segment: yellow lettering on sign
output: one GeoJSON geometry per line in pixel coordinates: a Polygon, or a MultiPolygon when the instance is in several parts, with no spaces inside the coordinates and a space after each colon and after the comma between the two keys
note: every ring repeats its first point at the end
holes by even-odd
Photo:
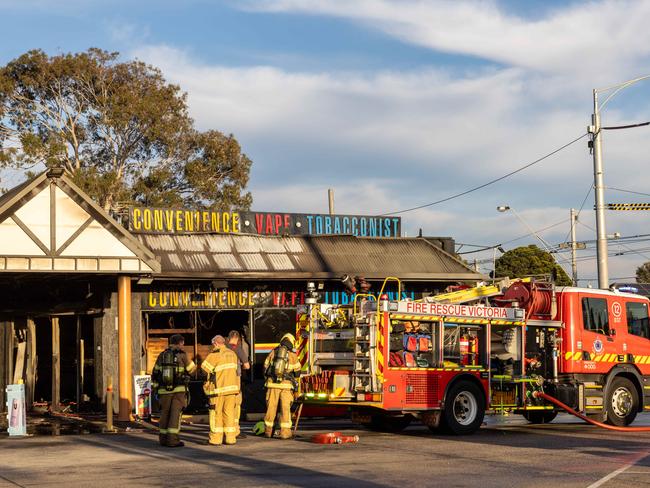
{"type": "Polygon", "coordinates": [[[225,303],[226,290],[223,291],[219,292],[219,299],[218,303],[220,307],[224,307],[225,303]]]}
{"type": "Polygon", "coordinates": [[[202,230],[201,225],[201,212],[197,211],[193,211],[194,226],[197,231],[201,231],[202,230]]]}
{"type": "Polygon", "coordinates": [[[223,226],[223,232],[225,233],[229,233],[230,231],[230,214],[226,212],[222,212],[223,226]]]}
{"type": "Polygon", "coordinates": [[[248,294],[248,305],[251,307],[255,306],[254,305],[254,293],[249,291],[248,294]]]}
{"type": "Polygon", "coordinates": [[[236,306],[237,302],[237,299],[236,292],[231,292],[229,291],[227,292],[228,296],[228,306],[236,306]]]}
{"type": "Polygon", "coordinates": [[[148,294],[149,301],[148,302],[150,307],[156,307],[157,303],[156,297],[156,293],[150,291],[148,294]]]}
{"type": "Polygon", "coordinates": [[[133,211],[133,221],[132,225],[134,230],[140,230],[141,228],[141,210],[137,208],[136,207],[133,211]]]}
{"type": "Polygon", "coordinates": [[[168,301],[167,292],[161,292],[160,291],[159,296],[160,307],[163,308],[167,307],[168,303],[168,301]]]}
{"type": "Polygon", "coordinates": [[[144,230],[150,231],[151,229],[152,219],[151,210],[147,208],[145,208],[143,212],[143,220],[144,230]]]}
{"type": "Polygon", "coordinates": [[[165,210],[165,223],[166,229],[164,229],[168,232],[173,232],[174,230],[174,212],[171,210],[165,210]]]}
{"type": "Polygon", "coordinates": [[[185,230],[191,232],[193,232],[194,228],[194,222],[191,211],[185,211],[184,214],[185,226],[185,230]]]}
{"type": "Polygon", "coordinates": [[[181,305],[185,307],[189,305],[190,301],[190,291],[184,291],[182,292],[181,293],[181,305]]]}
{"type": "Polygon", "coordinates": [[[179,295],[178,291],[175,291],[170,293],[170,306],[173,307],[178,308],[179,304],[179,295]]]}
{"type": "Polygon", "coordinates": [[[176,226],[175,231],[178,232],[182,232],[183,230],[182,222],[183,212],[182,210],[177,210],[175,213],[175,220],[176,226]]]}
{"type": "Polygon", "coordinates": [[[201,230],[205,232],[209,231],[208,227],[209,223],[209,213],[206,211],[202,211],[204,212],[201,212],[202,223],[201,230]]]}
{"type": "Polygon", "coordinates": [[[219,214],[216,212],[211,212],[212,230],[214,232],[220,232],[220,225],[219,214]]]}
{"type": "Polygon", "coordinates": [[[163,231],[163,212],[161,209],[157,209],[155,210],[154,211],[154,230],[157,231],[163,231]]]}
{"type": "Polygon", "coordinates": [[[232,232],[235,233],[240,233],[240,218],[239,214],[235,212],[235,213],[232,214],[232,232]]]}

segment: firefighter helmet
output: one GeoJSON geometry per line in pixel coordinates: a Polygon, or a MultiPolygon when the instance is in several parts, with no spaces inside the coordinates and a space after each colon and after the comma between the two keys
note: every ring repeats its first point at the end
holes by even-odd
{"type": "Polygon", "coordinates": [[[287,334],[283,335],[280,341],[280,344],[282,344],[282,342],[288,341],[290,344],[292,349],[295,345],[295,339],[294,335],[290,333],[285,333],[287,334]]]}
{"type": "Polygon", "coordinates": [[[252,431],[254,434],[259,436],[264,434],[265,430],[265,425],[264,421],[259,421],[252,427],[252,431]]]}

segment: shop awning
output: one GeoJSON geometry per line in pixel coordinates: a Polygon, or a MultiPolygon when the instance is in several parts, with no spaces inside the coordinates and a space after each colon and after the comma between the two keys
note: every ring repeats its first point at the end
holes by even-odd
{"type": "Polygon", "coordinates": [[[378,280],[390,276],[413,281],[441,281],[482,280],[487,277],[472,270],[461,261],[422,238],[367,238],[351,236],[265,236],[232,234],[165,235],[155,234],[138,234],[137,238],[161,260],[161,277],[193,278],[255,279],[260,278],[272,280],[303,279],[337,279],[346,274],[359,275],[369,279],[378,280]]]}

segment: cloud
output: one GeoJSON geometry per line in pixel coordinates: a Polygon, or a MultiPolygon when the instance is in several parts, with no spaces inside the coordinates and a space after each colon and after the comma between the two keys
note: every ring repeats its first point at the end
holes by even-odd
{"type": "MultiPolygon", "coordinates": [[[[161,67],[167,77],[188,92],[191,111],[199,126],[234,133],[254,162],[250,183],[257,210],[326,211],[326,188],[336,188],[337,212],[383,213],[431,202],[478,185],[529,163],[585,132],[591,109],[591,88],[637,75],[630,70],[647,59],[649,34],[639,19],[647,18],[648,4],[608,1],[554,9],[533,21],[510,14],[493,2],[337,1],[249,1],[245,7],[256,11],[336,16],[358,22],[408,43],[442,51],[479,57],[499,64],[492,65],[424,66],[406,71],[288,71],[270,65],[235,67],[204,63],[187,52],[163,45],[140,46],[132,54],[161,67]]],[[[529,232],[514,216],[497,214],[494,208],[503,203],[511,205],[536,230],[564,221],[541,234],[552,245],[567,240],[569,207],[579,207],[593,180],[591,158],[584,139],[558,154],[498,184],[449,203],[403,214],[405,231],[414,236],[420,227],[428,235],[451,235],[461,242],[495,244],[529,232]]],[[[649,181],[646,174],[647,131],[604,132],[606,180],[621,188],[643,190],[649,181]]],[[[603,117],[609,125],[650,119],[650,103],[639,97],[633,109],[613,103],[603,117]]],[[[633,253],[611,258],[611,276],[630,276],[644,258],[633,253]]],[[[639,219],[608,214],[608,229],[626,234],[638,233],[639,219]]],[[[593,227],[593,194],[584,202],[583,221],[593,227]]],[[[587,258],[580,263],[581,273],[595,276],[595,259],[587,258]]],[[[578,239],[593,239],[594,232],[582,227],[578,239]]],[[[537,242],[531,235],[509,246],[537,242]]]]}
{"type": "Polygon", "coordinates": [[[351,2],[344,0],[249,0],[238,5],[254,11],[332,16],[355,21],[405,42],[444,52],[478,57],[511,66],[522,67],[549,73],[585,71],[593,75],[601,74],[603,66],[628,70],[636,68],[635,61],[650,54],[650,32],[645,25],[650,13],[650,3],[646,2],[608,0],[576,3],[551,10],[542,18],[529,19],[507,12],[495,1],[443,0],[438,1],[406,0],[358,0],[351,2]]]}

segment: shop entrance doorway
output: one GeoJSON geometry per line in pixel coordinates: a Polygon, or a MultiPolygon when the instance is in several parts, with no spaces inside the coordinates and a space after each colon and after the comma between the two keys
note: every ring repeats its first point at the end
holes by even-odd
{"type": "MultiPolygon", "coordinates": [[[[231,330],[237,330],[242,336],[244,349],[250,357],[251,323],[251,310],[189,310],[187,311],[161,312],[145,312],[143,321],[145,330],[147,357],[147,372],[151,373],[157,357],[167,347],[169,338],[174,334],[181,334],[185,339],[185,352],[198,366],[211,350],[211,341],[214,336],[221,335],[226,338],[231,330]]],[[[202,376],[197,370],[196,377],[202,376]]]]}
{"type": "MultiPolygon", "coordinates": [[[[205,377],[200,367],[201,363],[210,352],[212,348],[211,341],[214,336],[221,335],[226,339],[231,330],[237,330],[242,337],[244,350],[249,358],[251,353],[251,325],[252,319],[250,310],[189,310],[169,312],[144,312],[144,318],[147,358],[147,373],[151,373],[158,355],[168,346],[169,337],[174,334],[182,334],[185,340],[185,352],[198,366],[190,381],[190,403],[187,411],[191,413],[207,411],[208,401],[202,391],[202,387],[205,377]]],[[[250,371],[243,371],[242,376],[242,385],[252,382],[250,371]]]]}
{"type": "Polygon", "coordinates": [[[34,386],[34,403],[44,408],[48,406],[54,411],[66,409],[77,412],[96,408],[94,356],[94,328],[93,317],[86,315],[66,315],[64,316],[40,317],[34,319],[36,359],[36,376],[34,386]]]}

